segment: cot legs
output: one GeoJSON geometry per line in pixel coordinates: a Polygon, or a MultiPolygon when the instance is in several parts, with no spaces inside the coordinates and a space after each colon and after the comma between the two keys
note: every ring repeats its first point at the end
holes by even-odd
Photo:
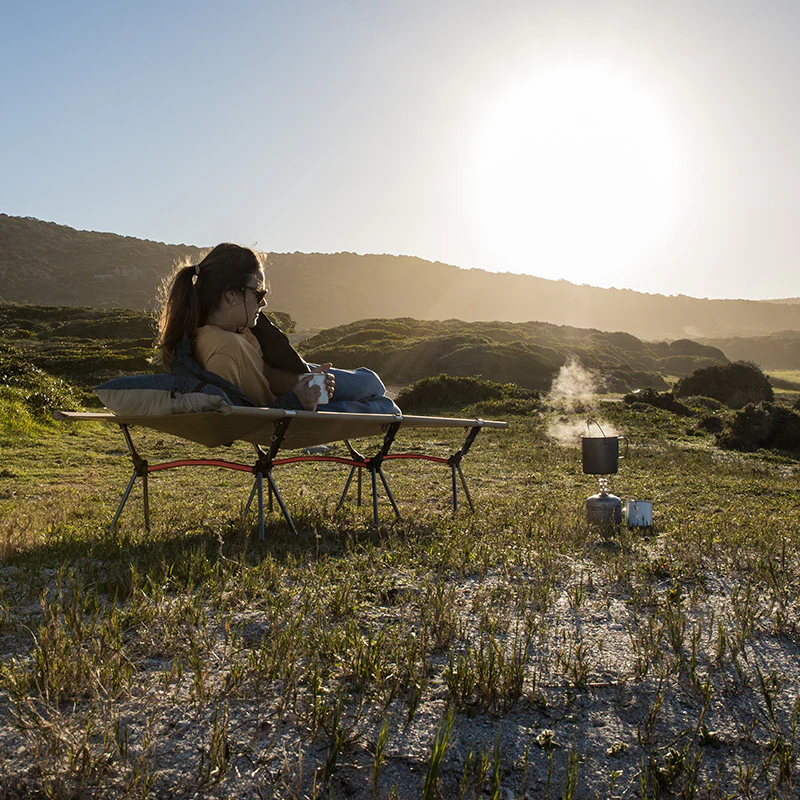
{"type": "Polygon", "coordinates": [[[401,515],[394,498],[382,468],[382,464],[387,456],[399,428],[399,423],[394,423],[388,426],[381,449],[375,456],[368,458],[357,451],[348,440],[344,440],[352,460],[358,462],[352,465],[343,491],[336,508],[337,511],[341,509],[347,496],[354,474],[358,474],[358,494],[357,505],[361,506],[361,481],[363,468],[369,469],[371,476],[373,515],[374,524],[377,528],[379,524],[377,477],[379,477],[396,517],[400,519],[401,515]]]}
{"type": "Polygon", "coordinates": [[[255,476],[253,487],[244,511],[243,519],[248,513],[255,495],[257,495],[257,502],[259,525],[259,540],[264,541],[265,535],[263,485],[265,475],[267,480],[268,510],[273,511],[273,496],[277,501],[280,509],[290,529],[295,535],[299,535],[297,529],[279,490],[272,474],[273,448],[276,452],[283,437],[282,434],[270,452],[266,454],[257,444],[255,447],[258,459],[253,469],[255,476]]]}
{"type": "Polygon", "coordinates": [[[134,471],[123,494],[122,498],[112,520],[109,526],[109,531],[115,530],[124,507],[129,497],[135,482],[138,475],[136,471],[134,471]]]}
{"type": "Polygon", "coordinates": [[[142,479],[144,522],[146,530],[150,530],[148,475],[152,472],[182,466],[213,466],[249,472],[254,476],[252,488],[243,513],[243,521],[252,507],[253,500],[257,499],[259,526],[259,539],[263,541],[265,537],[264,479],[266,475],[268,510],[273,511],[273,498],[277,501],[284,519],[293,533],[298,536],[298,531],[273,477],[273,467],[301,461],[335,461],[351,467],[336,509],[341,510],[352,485],[353,478],[357,476],[357,505],[362,505],[362,470],[370,470],[374,526],[379,526],[378,499],[378,477],[397,519],[401,515],[382,467],[383,461],[391,459],[420,459],[448,465],[451,472],[453,510],[457,512],[459,505],[459,481],[471,511],[476,510],[460,464],[480,430],[480,424],[471,428],[461,448],[448,458],[415,453],[389,454],[401,421],[386,425],[382,446],[374,456],[368,457],[355,450],[349,441],[344,440],[350,452],[350,459],[335,457],[304,457],[276,459],[291,418],[276,421],[270,446],[268,452],[255,444],[257,460],[251,465],[216,459],[186,459],[150,464],[137,453],[130,435],[127,424],[119,422],[134,468],[109,528],[112,532],[116,527],[138,477],[142,479]]]}
{"type": "Polygon", "coordinates": [[[461,468],[460,463],[451,464],[452,486],[453,510],[458,511],[459,502],[458,499],[458,493],[457,474],[460,479],[465,495],[471,511],[475,511],[474,505],[467,485],[465,477],[461,468]]]}
{"type": "Polygon", "coordinates": [[[115,530],[123,510],[129,498],[134,485],[137,478],[141,478],[143,490],[143,502],[145,529],[150,532],[149,507],[148,480],[148,462],[141,458],[135,448],[127,426],[123,423],[120,427],[124,436],[128,450],[134,465],[134,470],[108,529],[111,532],[115,530]]]}
{"type": "Polygon", "coordinates": [[[356,465],[351,467],[346,483],[336,507],[336,512],[342,508],[347,497],[354,475],[358,477],[357,498],[357,506],[361,507],[361,478],[363,469],[369,469],[371,476],[372,499],[374,523],[377,527],[379,523],[378,502],[378,491],[377,478],[380,477],[384,490],[391,505],[396,518],[401,518],[400,512],[392,493],[385,474],[381,468],[372,469],[368,462],[366,465],[356,465]]]}

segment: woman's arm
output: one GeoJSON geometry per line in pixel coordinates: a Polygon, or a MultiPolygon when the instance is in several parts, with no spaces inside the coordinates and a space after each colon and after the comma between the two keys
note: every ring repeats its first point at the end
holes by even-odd
{"type": "Polygon", "coordinates": [[[292,391],[298,382],[298,373],[294,372],[290,372],[272,367],[265,361],[263,370],[265,377],[274,393],[278,395],[292,391]]]}
{"type": "Polygon", "coordinates": [[[252,369],[246,369],[244,362],[225,352],[217,352],[210,356],[205,363],[205,368],[227,380],[237,386],[260,406],[268,406],[275,400],[275,395],[266,377],[259,375],[252,369]]]}

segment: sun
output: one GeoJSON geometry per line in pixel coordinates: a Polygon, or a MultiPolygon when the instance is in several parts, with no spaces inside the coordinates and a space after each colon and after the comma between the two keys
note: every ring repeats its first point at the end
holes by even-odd
{"type": "Polygon", "coordinates": [[[537,70],[519,82],[493,103],[475,137],[469,190],[477,227],[498,269],[603,286],[626,285],[645,255],[655,250],[668,234],[677,215],[681,191],[681,156],[673,123],[650,92],[605,65],[564,63],[537,70]]]}

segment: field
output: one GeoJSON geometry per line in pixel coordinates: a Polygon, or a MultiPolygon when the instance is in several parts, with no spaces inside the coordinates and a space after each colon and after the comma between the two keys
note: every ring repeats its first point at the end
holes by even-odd
{"type": "MultiPolygon", "coordinates": [[[[143,530],[139,490],[135,490],[116,533],[106,529],[131,470],[121,435],[98,424],[74,425],[39,420],[3,429],[0,480],[0,783],[2,797],[473,798],[791,798],[798,794],[800,505],[798,462],[784,454],[723,452],[692,420],[653,408],[602,403],[602,420],[631,438],[630,453],[611,485],[617,495],[654,501],[654,529],[601,531],[586,524],[582,505],[598,484],[581,472],[578,442],[559,444],[546,435],[551,423],[582,424],[586,415],[560,416],[549,410],[509,417],[510,430],[482,432],[463,464],[478,511],[450,510],[447,470],[435,465],[389,464],[386,469],[404,518],[395,522],[387,503],[376,531],[367,508],[333,509],[346,473],[333,465],[286,467],[275,473],[301,530],[294,538],[276,513],[268,519],[266,542],[258,542],[255,519],[239,520],[250,487],[247,474],[189,469],[151,478],[152,531],[143,530]]],[[[245,448],[190,449],[167,437],[135,430],[142,452],[153,460],[186,453],[250,459],[245,448]]],[[[402,436],[402,445],[440,454],[458,448],[457,435],[402,436]]]]}

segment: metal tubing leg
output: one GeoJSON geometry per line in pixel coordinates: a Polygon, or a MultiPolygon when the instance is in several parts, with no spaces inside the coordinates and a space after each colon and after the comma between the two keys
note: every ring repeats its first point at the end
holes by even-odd
{"type": "Polygon", "coordinates": [[[258,509],[259,531],[259,540],[263,542],[265,537],[264,526],[264,514],[263,491],[263,475],[261,471],[256,472],[256,485],[258,509]]]}
{"type": "Polygon", "coordinates": [[[268,489],[267,487],[268,495],[268,509],[271,514],[273,511],[273,496],[272,485],[268,480],[268,489]]]}
{"type": "Polygon", "coordinates": [[[149,534],[150,530],[149,507],[148,475],[146,471],[142,473],[143,496],[143,505],[144,515],[145,529],[149,534]]]}
{"type": "Polygon", "coordinates": [[[456,466],[464,491],[466,497],[471,510],[474,514],[475,509],[463,472],[459,462],[456,466]]]}
{"type": "Polygon", "coordinates": [[[358,467],[357,482],[357,507],[361,507],[362,503],[362,477],[363,469],[360,467],[358,467]]]}
{"type": "Polygon", "coordinates": [[[452,496],[453,504],[453,511],[457,513],[458,507],[458,499],[457,484],[456,465],[451,463],[452,496]]]}
{"type": "Polygon", "coordinates": [[[342,508],[345,501],[356,469],[359,469],[359,479],[360,477],[360,467],[352,466],[344,487],[343,491],[341,495],[338,503],[336,507],[337,512],[342,508]]]}
{"type": "Polygon", "coordinates": [[[394,511],[396,517],[399,519],[401,515],[395,501],[389,486],[388,482],[382,469],[379,468],[377,471],[382,481],[386,493],[394,511]]]}
{"type": "Polygon", "coordinates": [[[124,492],[115,514],[109,526],[108,530],[113,531],[116,527],[124,507],[129,497],[136,479],[139,473],[135,470],[132,475],[124,492]]]}
{"type": "Polygon", "coordinates": [[[272,476],[271,471],[268,471],[266,475],[268,483],[277,501],[285,519],[290,528],[295,535],[299,535],[296,527],[290,514],[276,485],[272,476]]]}
{"type": "Polygon", "coordinates": [[[258,479],[257,476],[254,480],[252,488],[242,516],[243,522],[249,512],[258,487],[258,479]]]}
{"type": "Polygon", "coordinates": [[[376,470],[371,468],[372,489],[373,511],[374,523],[377,528],[379,524],[378,502],[377,481],[376,470]]]}

